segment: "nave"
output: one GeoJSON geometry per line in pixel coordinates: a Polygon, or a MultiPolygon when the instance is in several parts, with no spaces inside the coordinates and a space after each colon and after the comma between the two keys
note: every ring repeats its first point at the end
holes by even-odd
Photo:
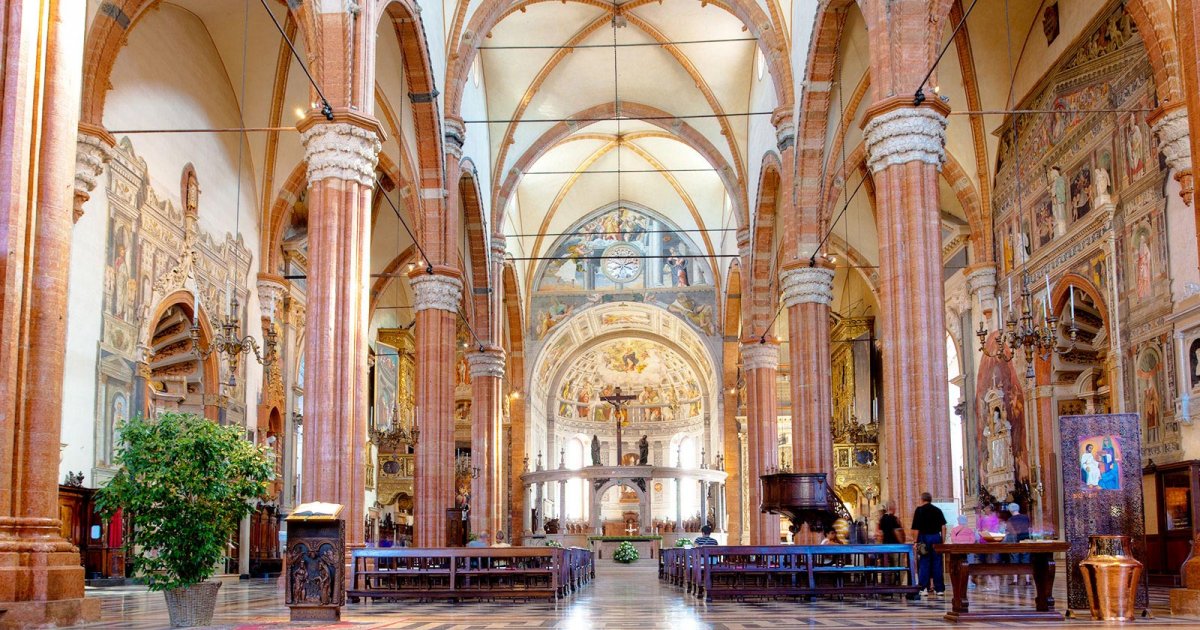
{"type": "MultiPolygon", "coordinates": [[[[363,630],[426,628],[453,630],[469,628],[561,628],[574,630],[641,629],[688,630],[706,628],[734,630],[744,628],[849,627],[880,627],[897,628],[951,626],[941,618],[950,607],[949,598],[908,601],[901,598],[829,600],[717,601],[708,604],[658,580],[654,561],[642,560],[632,565],[597,562],[597,580],[574,595],[554,603],[543,600],[521,601],[402,603],[381,602],[348,605],[343,611],[341,628],[348,623],[363,630]]],[[[275,580],[228,581],[221,589],[213,625],[222,628],[270,628],[287,626],[288,609],[283,605],[282,589],[275,580]]],[[[88,596],[101,599],[104,622],[85,627],[148,630],[166,627],[166,611],[161,595],[132,586],[118,588],[88,589],[88,596]]],[[[972,592],[972,610],[1027,608],[1032,600],[1032,589],[1006,586],[995,592],[972,592]]],[[[1137,628],[1194,627],[1196,620],[1169,616],[1166,588],[1150,587],[1151,620],[1139,619],[1137,628]]],[[[1085,616],[1069,622],[1071,627],[1105,627],[1103,623],[1090,620],[1085,616]]],[[[1059,575],[1054,594],[1057,601],[1066,601],[1065,579],[1059,575]]],[[[1047,626],[1025,622],[994,622],[993,627],[1047,626]]]]}

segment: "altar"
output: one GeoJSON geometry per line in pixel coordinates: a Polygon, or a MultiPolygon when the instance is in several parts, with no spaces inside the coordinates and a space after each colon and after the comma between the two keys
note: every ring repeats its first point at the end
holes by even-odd
{"type": "Polygon", "coordinates": [[[612,555],[621,544],[625,542],[632,544],[637,551],[640,559],[657,559],[662,537],[658,535],[649,536],[595,536],[589,537],[589,546],[596,555],[597,560],[611,559],[612,555]]]}

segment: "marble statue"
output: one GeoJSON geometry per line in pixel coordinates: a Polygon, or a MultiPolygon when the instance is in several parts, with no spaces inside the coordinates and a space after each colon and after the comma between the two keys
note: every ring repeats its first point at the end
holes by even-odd
{"type": "Polygon", "coordinates": [[[1110,192],[1110,176],[1107,170],[1103,168],[1095,168],[1093,171],[1093,180],[1095,188],[1095,205],[1098,207],[1112,203],[1110,192]]]}
{"type": "Polygon", "coordinates": [[[1066,215],[1067,191],[1067,181],[1062,175],[1059,167],[1055,166],[1050,168],[1048,176],[1051,192],[1052,207],[1054,218],[1054,231],[1056,237],[1065,234],[1067,221],[1066,215]]]}
{"type": "Polygon", "coordinates": [[[639,455],[638,465],[645,466],[648,462],[648,457],[649,445],[647,436],[643,435],[638,443],[639,455]]]}
{"type": "Polygon", "coordinates": [[[600,442],[598,436],[594,434],[591,444],[591,457],[593,466],[601,466],[600,455],[600,442]]]}

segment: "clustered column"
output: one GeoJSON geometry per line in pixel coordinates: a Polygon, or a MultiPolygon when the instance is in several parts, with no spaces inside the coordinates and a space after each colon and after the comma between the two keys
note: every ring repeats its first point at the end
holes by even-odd
{"type": "Polygon", "coordinates": [[[778,515],[760,512],[762,497],[760,476],[778,468],[778,443],[776,377],[779,360],[778,345],[771,341],[764,342],[754,339],[742,341],[741,352],[748,393],[747,429],[749,444],[748,466],[750,545],[775,544],[779,543],[780,521],[778,515]]]}
{"type": "Polygon", "coordinates": [[[420,437],[416,450],[414,482],[415,545],[421,547],[446,547],[446,509],[454,507],[454,445],[453,406],[456,318],[463,284],[455,269],[434,267],[434,274],[419,268],[410,279],[414,295],[417,387],[416,392],[417,421],[420,437]]]}
{"type": "Polygon", "coordinates": [[[381,133],[375,120],[352,114],[339,113],[331,123],[312,115],[299,125],[307,164],[310,214],[308,230],[307,333],[305,340],[304,415],[306,422],[302,468],[302,502],[322,501],[343,504],[348,548],[363,545],[364,537],[366,453],[368,316],[367,285],[369,276],[371,203],[381,133]]]}
{"type": "Polygon", "coordinates": [[[793,472],[826,473],[829,484],[833,483],[833,458],[830,419],[832,411],[830,330],[829,326],[834,270],[825,258],[818,257],[786,269],[781,273],[782,300],[788,312],[791,389],[793,452],[791,465],[793,472]]]}
{"type": "Polygon", "coordinates": [[[70,625],[99,619],[99,600],[84,598],[84,577],[78,550],[60,534],[58,493],[68,282],[72,224],[73,191],[85,16],[79,3],[42,3],[7,3],[1,24],[6,44],[0,82],[13,89],[4,93],[5,118],[0,128],[0,267],[0,607],[6,611],[2,623],[14,626],[70,625]]]}
{"type": "Polygon", "coordinates": [[[928,491],[938,500],[952,497],[943,277],[938,180],[944,153],[947,106],[937,99],[915,108],[910,97],[895,97],[882,100],[866,112],[865,141],[875,185],[880,257],[880,338],[882,345],[884,393],[881,444],[886,498],[896,501],[903,515],[916,507],[921,492],[928,491]]]}
{"type": "Polygon", "coordinates": [[[480,470],[478,474],[472,481],[471,526],[474,533],[486,532],[493,537],[500,524],[498,510],[500,499],[495,483],[499,472],[499,444],[502,386],[505,369],[505,354],[501,348],[491,346],[467,354],[472,382],[472,464],[480,470]]]}

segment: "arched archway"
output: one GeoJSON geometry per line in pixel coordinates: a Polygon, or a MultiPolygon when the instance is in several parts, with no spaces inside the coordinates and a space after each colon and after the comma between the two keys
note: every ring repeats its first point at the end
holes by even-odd
{"type": "MultiPolygon", "coordinates": [[[[644,486],[650,480],[642,478],[616,478],[608,481],[596,488],[592,495],[591,510],[591,520],[593,532],[602,535],[601,524],[603,517],[603,506],[605,495],[615,488],[625,488],[625,497],[635,497],[638,516],[636,523],[632,523],[631,519],[623,518],[628,526],[636,526],[638,533],[649,534],[652,530],[652,513],[651,496],[644,486]]],[[[626,516],[623,510],[622,517],[626,516]]]]}

